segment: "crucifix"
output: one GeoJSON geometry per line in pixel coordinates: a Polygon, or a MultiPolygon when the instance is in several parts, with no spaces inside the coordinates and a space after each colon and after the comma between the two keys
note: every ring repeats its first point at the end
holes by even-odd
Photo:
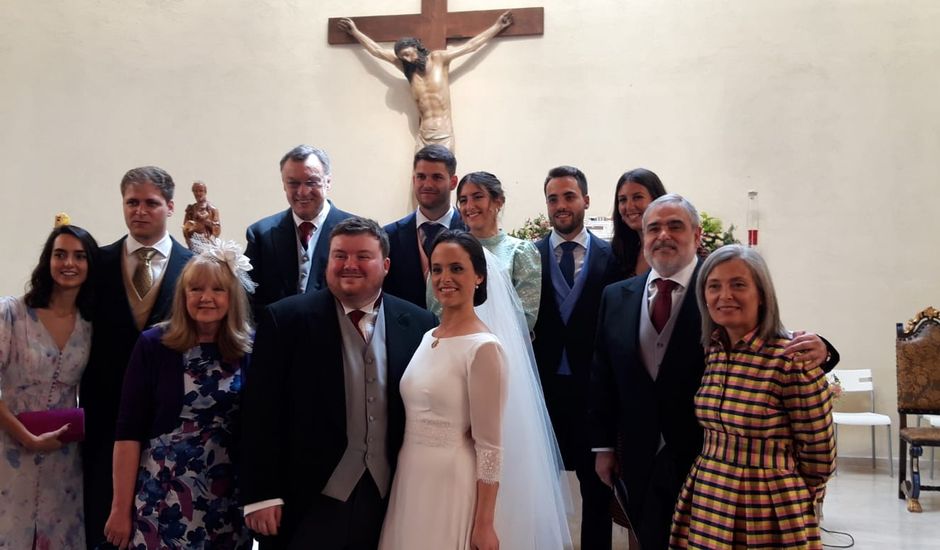
{"type": "Polygon", "coordinates": [[[328,44],[360,43],[371,55],[394,65],[406,75],[418,109],[419,123],[416,150],[428,144],[439,144],[453,150],[454,144],[449,87],[449,65],[453,59],[476,51],[499,33],[505,36],[542,35],[544,26],[544,11],[541,7],[515,9],[511,11],[489,10],[458,12],[447,12],[447,0],[422,0],[422,12],[418,14],[348,18],[330,18],[328,25],[328,44]],[[445,48],[448,39],[471,38],[464,43],[452,49],[445,48]],[[380,47],[377,42],[396,42],[393,49],[380,47]]]}

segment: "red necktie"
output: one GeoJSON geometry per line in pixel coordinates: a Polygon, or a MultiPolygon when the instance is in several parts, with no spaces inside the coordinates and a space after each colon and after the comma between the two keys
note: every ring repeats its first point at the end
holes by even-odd
{"type": "Polygon", "coordinates": [[[360,335],[365,341],[365,337],[359,323],[366,314],[364,311],[358,309],[350,311],[347,315],[360,335]]]}
{"type": "Polygon", "coordinates": [[[674,281],[660,278],[654,281],[657,287],[657,293],[654,300],[651,318],[652,323],[658,334],[661,333],[663,328],[668,321],[671,315],[672,303],[672,291],[678,285],[674,281]]]}
{"type": "Polygon", "coordinates": [[[298,225],[299,236],[302,246],[306,250],[308,246],[311,236],[314,230],[314,226],[310,221],[305,221],[298,225]]]}

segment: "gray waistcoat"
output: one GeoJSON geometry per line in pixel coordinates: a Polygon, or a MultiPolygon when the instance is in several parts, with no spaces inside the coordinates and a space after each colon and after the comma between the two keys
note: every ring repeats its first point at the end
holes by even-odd
{"type": "Polygon", "coordinates": [[[391,475],[386,453],[387,407],[386,391],[387,379],[384,304],[379,307],[370,343],[365,343],[345,313],[341,304],[337,303],[337,311],[342,339],[345,385],[347,448],[323,490],[323,494],[345,502],[365,471],[369,471],[383,497],[388,493],[391,475]]]}

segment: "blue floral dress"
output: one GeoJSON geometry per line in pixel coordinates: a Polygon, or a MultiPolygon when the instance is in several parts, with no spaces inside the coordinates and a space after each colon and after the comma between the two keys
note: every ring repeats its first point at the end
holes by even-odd
{"type": "MultiPolygon", "coordinates": [[[[81,457],[76,443],[68,444],[51,453],[35,453],[28,451],[4,430],[0,429],[0,550],[84,548],[83,491],[81,457]]],[[[76,407],[77,387],[88,359],[92,331],[91,323],[78,317],[73,330],[64,348],[60,350],[32,308],[27,307],[21,298],[0,297],[0,397],[13,414],[28,411],[76,407]]]]}
{"type": "Polygon", "coordinates": [[[237,478],[232,459],[238,423],[242,374],[238,365],[223,364],[216,345],[200,344],[182,355],[185,366],[183,406],[177,427],[170,433],[151,439],[142,451],[135,503],[136,513],[135,523],[136,531],[132,547],[138,550],[187,548],[220,550],[250,548],[251,540],[237,502],[237,478]]]}

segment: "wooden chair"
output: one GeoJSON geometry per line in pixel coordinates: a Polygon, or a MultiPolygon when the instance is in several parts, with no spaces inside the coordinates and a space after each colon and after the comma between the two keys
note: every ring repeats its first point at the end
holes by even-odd
{"type": "Polygon", "coordinates": [[[897,323],[896,350],[898,405],[900,425],[899,445],[900,479],[898,498],[907,498],[907,509],[911,512],[922,512],[919,500],[920,490],[940,491],[940,486],[921,485],[919,459],[923,452],[923,447],[940,447],[940,427],[907,427],[907,415],[940,414],[940,311],[929,306],[904,325],[897,323]],[[907,480],[905,458],[909,444],[911,479],[907,480]]]}

